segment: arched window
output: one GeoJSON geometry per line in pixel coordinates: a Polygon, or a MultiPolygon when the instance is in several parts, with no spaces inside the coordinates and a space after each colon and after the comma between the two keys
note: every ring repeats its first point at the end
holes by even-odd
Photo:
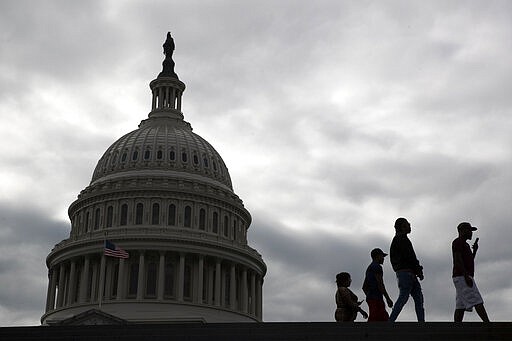
{"type": "Polygon", "coordinates": [[[193,156],[194,164],[197,165],[199,164],[199,159],[197,155],[195,153],[193,156]]]}
{"type": "Polygon", "coordinates": [[[160,160],[163,158],[163,154],[162,150],[158,150],[157,153],[157,159],[160,160]]]}
{"type": "Polygon", "coordinates": [[[237,219],[234,219],[233,222],[233,231],[232,235],[234,241],[235,240],[237,239],[237,219]]]}
{"type": "Polygon", "coordinates": [[[229,230],[228,232],[229,226],[229,219],[227,215],[225,215],[224,218],[224,224],[223,228],[224,232],[224,236],[227,237],[229,234],[229,230]]]}
{"type": "Polygon", "coordinates": [[[127,158],[127,154],[125,151],[122,155],[121,160],[123,162],[125,162],[127,158]]]}
{"type": "Polygon", "coordinates": [[[175,156],[175,152],[176,151],[172,150],[170,152],[170,159],[171,161],[175,161],[176,155],[175,156]]]}
{"type": "Polygon", "coordinates": [[[168,208],[168,219],[167,224],[171,226],[175,226],[176,224],[176,207],[174,204],[170,204],[168,208]]]}
{"type": "Polygon", "coordinates": [[[208,160],[205,156],[203,159],[203,164],[205,168],[208,168],[209,167],[208,160]]]}
{"type": "Polygon", "coordinates": [[[97,207],[95,211],[94,222],[94,230],[97,230],[99,228],[100,224],[100,209],[98,208],[97,207]]]}
{"type": "Polygon", "coordinates": [[[136,149],[133,153],[132,158],[133,161],[136,161],[138,158],[138,152],[136,149]]]}
{"type": "Polygon", "coordinates": [[[182,162],[187,162],[188,158],[187,154],[186,152],[182,152],[181,156],[182,162]]]}
{"type": "Polygon", "coordinates": [[[168,297],[171,296],[175,296],[174,275],[175,271],[174,270],[174,264],[170,262],[169,262],[165,264],[164,285],[164,295],[168,297]]]}
{"type": "Polygon", "coordinates": [[[213,212],[212,230],[213,233],[217,234],[218,232],[218,214],[217,212],[213,212]]]}
{"type": "Polygon", "coordinates": [[[160,206],[158,203],[154,203],[152,207],[152,223],[153,225],[157,225],[159,224],[160,206]]]}
{"type": "Polygon", "coordinates": [[[192,215],[192,210],[190,206],[185,206],[184,217],[184,227],[188,227],[189,228],[191,227],[192,215]]]}
{"type": "Polygon", "coordinates": [[[146,275],[146,296],[151,297],[156,297],[157,275],[157,266],[156,262],[149,262],[147,266],[146,275]]]}
{"type": "Polygon", "coordinates": [[[135,224],[139,225],[143,223],[143,205],[142,203],[138,203],[136,206],[136,215],[135,224]]]}
{"type": "Polygon", "coordinates": [[[121,207],[120,218],[120,225],[123,226],[127,225],[128,210],[128,206],[127,204],[123,204],[121,207]]]}
{"type": "Polygon", "coordinates": [[[106,227],[112,227],[113,221],[113,206],[108,206],[107,208],[107,212],[106,227]]]}
{"type": "Polygon", "coordinates": [[[117,151],[115,152],[114,153],[112,157],[111,164],[114,165],[115,165],[117,160],[118,153],[117,151]]]}
{"type": "Polygon", "coordinates": [[[144,160],[149,160],[151,155],[151,151],[150,150],[146,150],[144,154],[144,160]]]}
{"type": "Polygon", "coordinates": [[[205,209],[201,208],[199,214],[199,229],[204,230],[205,230],[206,222],[206,213],[205,209]]]}

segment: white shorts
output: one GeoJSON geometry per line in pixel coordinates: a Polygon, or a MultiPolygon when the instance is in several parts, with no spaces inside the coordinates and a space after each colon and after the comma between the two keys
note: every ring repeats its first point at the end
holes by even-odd
{"type": "Polygon", "coordinates": [[[482,304],[483,300],[477,287],[476,283],[472,277],[473,287],[469,287],[466,283],[464,276],[458,276],[452,278],[456,289],[456,309],[463,309],[467,311],[472,311],[472,309],[475,305],[482,304]]]}

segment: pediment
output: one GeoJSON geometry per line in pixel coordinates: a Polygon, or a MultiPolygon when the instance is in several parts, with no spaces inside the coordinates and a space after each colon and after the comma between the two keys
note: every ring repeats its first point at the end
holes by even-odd
{"type": "Polygon", "coordinates": [[[126,320],[120,318],[97,309],[91,309],[86,311],[72,317],[66,319],[59,322],[58,325],[120,325],[127,324],[126,320]]]}

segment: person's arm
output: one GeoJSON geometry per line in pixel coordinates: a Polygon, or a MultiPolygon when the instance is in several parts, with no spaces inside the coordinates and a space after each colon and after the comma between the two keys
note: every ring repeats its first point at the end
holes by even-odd
{"type": "Polygon", "coordinates": [[[350,296],[352,296],[350,291],[348,290],[350,289],[340,289],[339,292],[340,294],[339,299],[340,297],[340,302],[343,306],[350,307],[353,309],[357,310],[359,307],[359,305],[356,298],[355,300],[350,296]]]}
{"type": "Polygon", "coordinates": [[[382,274],[376,272],[375,277],[376,278],[379,291],[381,292],[386,299],[386,301],[388,305],[389,308],[393,307],[393,302],[390,298],[389,295],[386,290],[385,287],[382,274]]]}
{"type": "Polygon", "coordinates": [[[479,242],[479,238],[476,238],[476,239],[472,247],[473,251],[472,249],[473,260],[476,256],[476,254],[479,247],[478,242],[479,242]]]}
{"type": "Polygon", "coordinates": [[[359,306],[357,311],[363,316],[363,318],[367,319],[368,318],[368,314],[361,308],[359,306]]]}

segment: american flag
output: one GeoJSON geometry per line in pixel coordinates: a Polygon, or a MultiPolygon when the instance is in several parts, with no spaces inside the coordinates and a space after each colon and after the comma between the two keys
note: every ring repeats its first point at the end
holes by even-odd
{"type": "Polygon", "coordinates": [[[120,258],[129,258],[129,256],[128,252],[119,247],[118,247],[113,243],[107,240],[105,240],[104,253],[106,256],[110,256],[120,258]]]}

